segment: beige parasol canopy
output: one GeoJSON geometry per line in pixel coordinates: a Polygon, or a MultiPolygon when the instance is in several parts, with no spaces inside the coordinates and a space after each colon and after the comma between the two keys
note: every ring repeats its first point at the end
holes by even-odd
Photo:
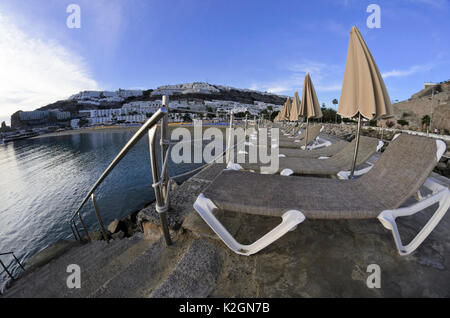
{"type": "Polygon", "coordinates": [[[300,109],[300,116],[306,118],[306,119],[311,118],[319,118],[323,116],[321,111],[319,102],[312,82],[308,72],[305,77],[303,88],[301,104],[300,109]]]}
{"type": "Polygon", "coordinates": [[[303,88],[301,104],[300,111],[300,116],[306,118],[306,135],[304,148],[306,149],[308,141],[309,127],[309,118],[319,118],[323,116],[321,111],[319,102],[312,82],[308,72],[305,77],[303,88]]]}
{"type": "Polygon", "coordinates": [[[350,33],[350,38],[344,78],[338,109],[338,114],[344,117],[353,117],[359,114],[364,117],[370,120],[391,116],[393,112],[389,96],[382,77],[376,64],[359,30],[354,26],[350,33]]]}
{"type": "Polygon", "coordinates": [[[280,113],[281,114],[279,119],[282,121],[285,120],[289,120],[289,119],[291,104],[290,98],[288,97],[280,113]]]}
{"type": "Polygon", "coordinates": [[[290,114],[289,119],[292,121],[297,121],[299,120],[300,110],[300,102],[297,90],[294,95],[292,104],[290,110],[290,114]]]}
{"type": "Polygon", "coordinates": [[[358,152],[361,122],[361,117],[371,120],[386,117],[392,116],[393,110],[387,90],[382,77],[372,55],[369,50],[359,30],[354,26],[350,33],[350,38],[344,78],[338,110],[338,114],[344,117],[351,117],[358,116],[358,121],[356,137],[355,149],[350,178],[353,178],[358,152]]]}

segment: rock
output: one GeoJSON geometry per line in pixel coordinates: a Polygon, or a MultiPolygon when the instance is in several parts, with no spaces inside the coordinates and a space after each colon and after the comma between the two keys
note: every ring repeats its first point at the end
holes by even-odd
{"type": "Polygon", "coordinates": [[[123,239],[125,237],[125,233],[123,231],[119,231],[119,232],[112,234],[112,239],[116,240],[117,239],[123,239]]]}
{"type": "Polygon", "coordinates": [[[442,170],[446,170],[447,166],[444,162],[439,162],[437,165],[437,169],[442,170]]]}
{"type": "Polygon", "coordinates": [[[107,229],[108,229],[109,232],[113,234],[117,232],[118,230],[119,232],[119,227],[120,221],[117,219],[116,219],[110,223],[107,229]]]}
{"type": "Polygon", "coordinates": [[[172,180],[170,184],[170,191],[172,191],[176,190],[179,186],[176,182],[172,180]]]}
{"type": "Polygon", "coordinates": [[[142,223],[142,225],[144,233],[144,239],[147,240],[154,240],[158,239],[161,235],[161,232],[158,226],[151,222],[146,221],[142,223]]]}
{"type": "Polygon", "coordinates": [[[91,239],[91,240],[96,241],[102,240],[104,239],[101,230],[96,231],[91,233],[89,233],[89,235],[91,239]]]}

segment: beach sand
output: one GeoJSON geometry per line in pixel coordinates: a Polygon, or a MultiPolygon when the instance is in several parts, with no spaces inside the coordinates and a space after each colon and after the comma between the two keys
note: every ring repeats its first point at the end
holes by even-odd
{"type": "MultiPolygon", "coordinates": [[[[81,134],[87,134],[101,132],[114,132],[112,133],[127,131],[135,131],[139,130],[141,126],[103,126],[99,127],[91,127],[79,129],[48,133],[31,138],[32,139],[44,138],[48,137],[63,136],[81,134]]],[[[193,126],[192,124],[188,124],[170,123],[169,126],[169,130],[171,130],[180,127],[192,128],[193,126]]],[[[212,125],[204,124],[203,127],[206,128],[210,127],[225,128],[225,125],[212,125]]]]}

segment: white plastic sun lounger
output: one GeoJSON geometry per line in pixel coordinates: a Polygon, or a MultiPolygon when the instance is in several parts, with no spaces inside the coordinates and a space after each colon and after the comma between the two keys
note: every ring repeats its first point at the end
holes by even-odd
{"type": "Polygon", "coordinates": [[[450,190],[428,177],[446,149],[445,142],[424,137],[412,136],[403,134],[392,142],[370,171],[359,178],[351,180],[342,180],[302,177],[291,178],[278,175],[266,175],[230,170],[224,170],[198,198],[194,204],[194,208],[204,220],[227,246],[237,254],[251,255],[259,251],[295,228],[307,218],[316,219],[353,219],[376,218],[388,229],[392,232],[396,246],[401,256],[412,253],[427,237],[431,233],[450,207],[450,190]],[[232,212],[281,217],[283,222],[253,244],[245,245],[238,243],[215,216],[213,212],[218,209],[232,212]],[[402,241],[396,223],[396,218],[414,214],[435,204],[440,204],[428,222],[411,242],[405,245],[402,241]],[[432,194],[409,207],[399,207],[408,199],[418,192],[422,185],[432,190],[432,194]]]}

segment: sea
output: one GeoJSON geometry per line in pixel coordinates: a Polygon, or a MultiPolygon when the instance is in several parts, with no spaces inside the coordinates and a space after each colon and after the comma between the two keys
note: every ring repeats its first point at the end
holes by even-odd
{"type": "MultiPolygon", "coordinates": [[[[74,240],[68,221],[97,179],[135,132],[131,129],[122,129],[115,131],[104,130],[93,132],[31,139],[0,144],[0,253],[12,251],[24,264],[32,256],[59,240],[74,240]]],[[[117,218],[122,218],[144,207],[154,200],[148,140],[145,136],[117,166],[96,191],[96,200],[105,225],[117,218]]],[[[90,200],[82,210],[83,219],[90,231],[98,229],[97,221],[90,200]]],[[[202,164],[183,163],[179,164],[169,161],[170,176],[178,175],[200,167],[202,164]]],[[[15,276],[21,270],[11,256],[0,256],[15,276]]],[[[6,274],[0,267],[0,290],[7,280],[6,274]]]]}

